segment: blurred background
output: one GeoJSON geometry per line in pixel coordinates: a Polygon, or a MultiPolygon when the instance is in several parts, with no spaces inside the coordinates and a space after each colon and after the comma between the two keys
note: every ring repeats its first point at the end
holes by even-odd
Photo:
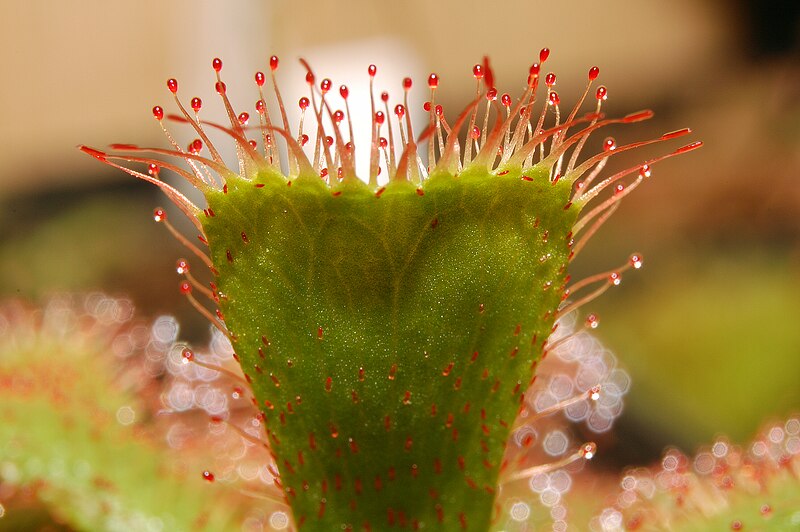
{"type": "MultiPolygon", "coordinates": [[[[722,433],[743,442],[765,421],[800,411],[800,134],[800,16],[797,2],[772,0],[637,2],[522,1],[497,4],[470,1],[338,2],[83,1],[66,3],[35,0],[0,3],[0,43],[4,52],[0,117],[0,297],[38,301],[55,292],[99,290],[132,297],[143,316],[166,312],[178,315],[184,337],[205,336],[207,327],[178,292],[174,261],[185,253],[152,218],[153,207],[167,203],[154,188],[98,163],[75,150],[77,143],[101,147],[114,141],[164,146],[165,141],[150,111],[153,105],[171,106],[164,80],[177,77],[182,98],[203,97],[212,119],[219,110],[209,61],[217,56],[224,60],[223,76],[235,108],[252,112],[257,95],[252,74],[267,67],[270,54],[281,56],[280,78],[285,97],[292,103],[306,91],[297,57],[306,57],[321,75],[351,86],[356,103],[367,79],[367,64],[378,64],[377,88],[398,95],[405,74],[421,81],[432,71],[439,73],[441,103],[454,116],[474,95],[473,64],[490,55],[500,91],[518,92],[541,47],[552,49],[546,70],[557,72],[560,97],[569,106],[583,91],[587,69],[596,64],[610,95],[604,111],[618,116],[647,107],[656,111],[654,121],[610,132],[620,144],[688,126],[706,147],[655,167],[653,178],[629,199],[574,264],[573,278],[621,265],[632,250],[643,253],[647,265],[589,308],[601,316],[599,335],[633,377],[625,414],[599,456],[609,467],[652,462],[669,443],[688,451],[722,433]]],[[[658,149],[614,163],[621,168],[656,154],[658,149]]]]}

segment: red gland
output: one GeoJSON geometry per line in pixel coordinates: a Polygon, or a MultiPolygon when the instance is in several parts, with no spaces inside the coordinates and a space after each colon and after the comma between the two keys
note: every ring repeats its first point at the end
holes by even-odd
{"type": "Polygon", "coordinates": [[[179,286],[181,293],[187,295],[191,293],[192,291],[192,285],[187,281],[182,281],[179,286]]]}
{"type": "Polygon", "coordinates": [[[326,78],[322,80],[320,87],[321,93],[326,94],[330,90],[332,83],[330,79],[326,78]]]}
{"type": "Polygon", "coordinates": [[[597,385],[589,389],[588,394],[589,398],[593,401],[595,401],[599,400],[600,396],[601,390],[602,389],[600,385],[597,385]]]}
{"type": "Polygon", "coordinates": [[[260,87],[264,85],[265,81],[265,76],[263,72],[258,71],[255,75],[255,80],[258,86],[260,87]]]}
{"type": "Polygon", "coordinates": [[[155,221],[158,222],[166,221],[167,220],[167,216],[166,211],[162,208],[156,208],[153,212],[153,216],[155,221]]]}
{"type": "Polygon", "coordinates": [[[193,97],[191,101],[191,106],[194,111],[197,112],[201,109],[202,105],[202,100],[197,97],[193,97]]]}
{"type": "Polygon", "coordinates": [[[211,472],[207,470],[206,470],[202,472],[203,479],[204,479],[209,482],[214,482],[215,478],[214,474],[211,472]]]}
{"type": "Polygon", "coordinates": [[[187,363],[193,361],[195,356],[193,352],[193,351],[188,348],[184,348],[182,351],[182,359],[184,363],[187,363]]]}
{"type": "Polygon", "coordinates": [[[156,119],[160,121],[162,120],[164,116],[164,112],[162,107],[158,106],[154,106],[152,110],[153,115],[156,119]]]}
{"type": "Polygon", "coordinates": [[[180,258],[176,263],[176,270],[179,275],[182,275],[189,272],[190,268],[188,261],[186,259],[180,258]]]}
{"type": "Polygon", "coordinates": [[[541,49],[539,57],[540,63],[543,63],[548,59],[550,52],[549,48],[545,48],[541,49]]]}
{"type": "Polygon", "coordinates": [[[599,69],[597,66],[593,66],[589,71],[588,76],[589,81],[594,81],[599,75],[599,69]]]}
{"type": "Polygon", "coordinates": [[[222,61],[218,58],[214,58],[212,61],[212,67],[216,72],[220,72],[222,68],[222,61]]]}
{"type": "Polygon", "coordinates": [[[279,63],[279,59],[277,56],[273,55],[274,56],[271,56],[269,61],[270,69],[274,72],[278,67],[279,63]]]}
{"type": "Polygon", "coordinates": [[[597,448],[596,443],[590,442],[581,447],[581,454],[585,459],[589,460],[593,458],[596,452],[597,448]]]}
{"type": "Polygon", "coordinates": [[[172,78],[171,78],[167,80],[167,84],[168,90],[174,94],[177,92],[178,88],[178,83],[176,79],[172,78]]]}
{"type": "Polygon", "coordinates": [[[433,73],[431,73],[428,79],[428,84],[431,89],[434,89],[438,87],[439,83],[439,78],[437,74],[433,73]]]}

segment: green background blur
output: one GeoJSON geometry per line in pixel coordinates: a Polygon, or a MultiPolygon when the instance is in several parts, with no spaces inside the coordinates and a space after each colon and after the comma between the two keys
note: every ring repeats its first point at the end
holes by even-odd
{"type": "MultiPolygon", "coordinates": [[[[174,261],[185,253],[151,217],[153,207],[167,202],[153,188],[80,155],[74,145],[119,142],[165,144],[148,109],[169,103],[164,79],[178,77],[184,99],[198,94],[215,106],[210,58],[222,56],[226,81],[235,106],[250,108],[257,97],[251,77],[274,52],[284,60],[283,79],[303,89],[295,58],[305,56],[325,75],[327,67],[349,69],[365,79],[366,65],[374,61],[395,93],[406,71],[420,79],[433,69],[441,76],[441,102],[453,113],[473,98],[472,64],[490,55],[501,91],[515,92],[543,45],[553,50],[547,68],[556,72],[561,100],[569,105],[582,91],[587,69],[596,63],[610,94],[605,110],[617,116],[649,106],[657,117],[646,125],[611,132],[623,143],[691,125],[704,149],[655,167],[654,177],[626,202],[574,265],[575,278],[621,264],[632,250],[644,253],[645,271],[626,275],[622,285],[591,306],[602,318],[599,334],[634,379],[624,416],[606,447],[608,462],[617,465],[651,462],[670,442],[689,450],[721,433],[743,442],[766,420],[800,411],[800,134],[800,58],[798,3],[773,1],[513,2],[496,5],[485,2],[236,2],[90,1],[67,3],[41,1],[0,3],[0,39],[4,52],[0,103],[0,297],[39,300],[54,292],[99,290],[133,297],[142,314],[177,313],[187,336],[204,337],[205,325],[178,292],[174,261]]],[[[654,150],[614,162],[616,169],[656,154],[654,150]]]]}

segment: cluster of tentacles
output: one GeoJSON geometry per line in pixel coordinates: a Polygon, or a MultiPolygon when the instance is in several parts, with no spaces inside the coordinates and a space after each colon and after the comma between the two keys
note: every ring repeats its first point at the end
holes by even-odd
{"type": "MultiPolygon", "coordinates": [[[[402,81],[403,101],[390,110],[389,93],[382,91],[377,102],[373,84],[378,70],[373,64],[369,69],[372,118],[368,184],[379,195],[383,190],[378,178],[385,170],[389,181],[408,181],[419,186],[436,173],[460,174],[464,172],[481,171],[496,175],[517,174],[528,181],[543,168],[552,183],[565,179],[575,185],[570,204],[586,204],[610,188],[614,193],[586,213],[574,228],[576,233],[593,221],[606,219],[621,199],[648,177],[652,164],[702,146],[699,140],[595,182],[611,156],[644,146],[680,137],[692,132],[687,128],[663,134],[659,138],[618,146],[612,137],[605,138],[602,152],[578,162],[590,134],[611,124],[628,124],[650,119],[654,114],[649,109],[613,119],[605,118],[601,108],[609,93],[603,85],[594,92],[595,110],[578,116],[599,74],[599,67],[589,69],[586,89],[566,117],[562,117],[555,73],[540,74],[550,51],[545,48],[530,68],[523,93],[515,101],[507,92],[499,96],[488,58],[472,68],[477,84],[475,99],[459,115],[451,128],[440,104],[435,103],[440,78],[433,72],[427,82],[431,98],[423,105],[430,118],[421,134],[416,138],[407,101],[413,84],[409,77],[402,81]],[[542,109],[537,113],[535,105],[542,79],[545,87],[542,109]],[[463,143],[459,136],[466,124],[466,134],[463,143]],[[389,117],[393,114],[397,120],[394,128],[389,117]],[[427,141],[427,151],[419,146],[427,141]]],[[[152,111],[173,149],[145,148],[129,144],[114,144],[110,146],[118,155],[85,146],[79,148],[93,157],[158,186],[192,220],[203,212],[180,192],[158,178],[162,168],[175,172],[201,192],[211,187],[220,189],[235,175],[248,180],[260,172],[284,174],[287,182],[302,176],[318,175],[334,190],[339,184],[356,182],[355,148],[347,85],[341,85],[338,91],[344,110],[333,110],[332,81],[325,77],[317,87],[315,75],[304,60],[310,97],[303,96],[297,101],[302,113],[297,132],[293,132],[276,78],[279,61],[275,55],[268,60],[274,95],[278,105],[281,125],[270,115],[264,91],[267,77],[262,71],[254,75],[260,98],[255,103],[259,124],[250,126],[249,112],[235,113],[221,78],[222,60],[214,59],[212,64],[217,80],[215,86],[231,123],[227,126],[201,120],[202,99],[195,97],[190,102],[191,112],[178,97],[178,81],[170,78],[166,83],[181,114],[166,114],[162,106],[155,106],[152,111]],[[228,168],[206,130],[220,130],[237,143],[238,171],[228,168]],[[183,149],[164,126],[164,119],[190,125],[199,136],[183,149]],[[137,154],[145,152],[184,159],[190,170],[166,161],[137,154]],[[314,141],[304,132],[305,114],[312,113],[314,141]],[[118,165],[117,161],[147,164],[147,173],[118,165]],[[278,138],[282,138],[285,152],[281,150],[278,138]],[[312,157],[305,153],[313,145],[312,157]]]]}
{"type": "MultiPolygon", "coordinates": [[[[210,241],[202,217],[213,219],[216,215],[211,205],[201,208],[161,178],[162,171],[172,171],[206,196],[228,192],[228,186],[244,183],[251,187],[308,182],[323,183],[334,197],[359,189],[380,198],[391,187],[408,187],[422,197],[436,178],[503,177],[505,181],[516,179],[552,189],[568,185],[569,193],[554,206],[555,211],[575,213],[563,235],[551,235],[536,221],[533,229],[541,233],[543,243],[558,236],[568,249],[555,281],[545,279],[541,291],[560,290],[561,305],[552,307],[541,319],[551,334],[558,328],[559,320],[595,299],[611,286],[619,284],[623,270],[642,267],[642,256],[635,254],[621,267],[571,283],[563,270],[630,192],[650,176],[653,164],[702,146],[697,141],[602,178],[600,176],[611,156],[677,138],[690,133],[688,127],[647,140],[618,146],[612,137],[605,138],[601,152],[582,158],[587,141],[594,132],[614,124],[633,124],[653,117],[647,109],[618,118],[606,118],[601,110],[609,92],[603,85],[591,90],[600,72],[596,66],[589,69],[587,86],[574,106],[563,117],[555,74],[542,72],[550,50],[543,49],[529,71],[521,95],[514,100],[508,93],[499,94],[488,59],[472,67],[476,85],[474,100],[450,124],[437,97],[440,79],[433,73],[427,79],[430,96],[423,106],[429,119],[420,133],[414,131],[409,104],[412,79],[402,80],[403,99],[392,107],[388,92],[375,93],[376,66],[369,65],[371,126],[368,150],[369,176],[356,176],[356,147],[348,86],[340,86],[336,97],[331,79],[318,79],[304,60],[309,93],[298,100],[301,116],[297,129],[293,129],[276,78],[279,62],[274,55],[269,60],[269,74],[256,73],[258,123],[252,126],[249,112],[235,112],[221,77],[222,60],[213,59],[217,90],[230,122],[224,126],[201,119],[202,100],[193,97],[187,109],[178,96],[178,83],[174,78],[166,81],[180,114],[168,114],[158,105],[152,111],[172,148],[145,148],[128,144],[111,144],[112,153],[81,145],[83,152],[159,187],[198,230],[201,247],[187,239],[169,223],[165,209],[155,209],[154,217],[207,266],[216,278],[220,267],[234,264],[230,249],[217,255],[214,262],[202,247],[210,241]],[[235,142],[239,168],[230,169],[208,134],[214,129],[235,142]],[[188,125],[198,136],[182,148],[164,124],[166,120],[188,125]],[[278,112],[271,115],[265,90],[269,75],[278,112]],[[587,99],[595,101],[590,112],[580,113],[587,99]],[[140,171],[126,165],[142,166],[140,171]]],[[[192,275],[187,261],[180,260],[177,269],[186,278],[179,287],[195,307],[235,345],[237,340],[221,310],[228,297],[213,281],[207,286],[192,275]],[[212,311],[194,297],[193,289],[203,295],[216,310],[212,311]]],[[[600,382],[580,387],[573,397],[551,394],[553,398],[540,404],[522,403],[519,421],[513,429],[529,421],[600,398],[600,382]]],[[[516,471],[505,474],[505,482],[541,475],[595,453],[595,444],[588,443],[549,466],[531,466],[525,462],[526,439],[522,437],[516,471]]],[[[542,357],[567,345],[580,330],[569,336],[538,335],[542,357]]],[[[187,349],[183,358],[240,380],[226,368],[201,362],[187,349]]],[[[240,244],[250,245],[250,236],[242,229],[240,244]]],[[[595,328],[596,320],[591,316],[583,328],[595,328]]],[[[250,365],[243,372],[247,383],[251,384],[250,365]]],[[[332,378],[326,377],[325,392],[330,392],[332,378]]],[[[524,391],[518,382],[513,395],[524,391]]],[[[318,518],[326,511],[323,499],[318,518]]],[[[429,227],[435,229],[439,221],[436,217],[429,227]]],[[[441,375],[448,376],[452,362],[441,375]]],[[[281,386],[271,373],[275,388],[281,386]]],[[[323,340],[323,327],[316,334],[323,340]]],[[[289,486],[282,493],[293,495],[289,486]]],[[[264,350],[270,347],[264,335],[264,350]]],[[[255,372],[264,372],[256,363],[255,372]]],[[[531,346],[538,341],[534,333],[531,346]]]]}

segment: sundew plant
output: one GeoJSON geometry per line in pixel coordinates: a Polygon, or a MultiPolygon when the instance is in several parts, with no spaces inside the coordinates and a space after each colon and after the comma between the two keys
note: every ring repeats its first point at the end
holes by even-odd
{"type": "MultiPolygon", "coordinates": [[[[221,60],[214,58],[215,86],[230,122],[224,125],[204,121],[200,98],[181,99],[177,80],[167,80],[177,113],[155,106],[152,113],[171,145],[163,149],[117,144],[106,150],[81,146],[85,153],[159,187],[196,228],[198,238],[178,233],[161,207],[154,214],[212,274],[211,284],[199,283],[186,260],[179,260],[180,290],[228,341],[241,374],[204,362],[187,347],[182,357],[240,380],[256,411],[276,489],[264,494],[288,506],[294,527],[305,530],[382,530],[390,528],[482,531],[502,524],[501,494],[509,484],[592,457],[597,447],[589,441],[563,454],[553,463],[532,463],[525,453],[506,453],[508,441],[534,419],[581,402],[594,402],[603,394],[601,383],[589,383],[556,404],[534,405],[526,394],[536,378],[539,361],[570,337],[555,334],[562,322],[621,280],[624,271],[642,266],[642,257],[634,253],[619,268],[572,281],[568,265],[629,194],[649,177],[656,162],[700,148],[702,142],[673,146],[636,165],[614,173],[603,172],[610,157],[653,144],[672,143],[691,132],[683,129],[623,146],[608,136],[598,153],[588,153],[589,139],[611,125],[626,127],[653,117],[647,110],[616,118],[605,117],[606,87],[596,85],[599,68],[590,68],[585,91],[574,105],[564,106],[556,89],[556,75],[543,69],[550,51],[545,48],[520,81],[516,95],[500,92],[488,60],[474,66],[475,98],[464,110],[448,119],[437,99],[441,79],[432,73],[422,87],[429,95],[424,123],[413,124],[407,97],[416,88],[409,77],[401,81],[399,99],[377,90],[377,67],[369,65],[370,100],[351,102],[348,88],[318,77],[305,61],[308,94],[292,97],[303,112],[299,124],[290,124],[277,80],[279,59],[271,56],[268,73],[256,72],[255,116],[235,111],[226,94],[221,60]],[[350,108],[368,105],[372,114],[370,144],[355,145],[350,108]],[[205,205],[197,205],[160,177],[165,171],[177,174],[204,195],[205,205]],[[212,137],[235,143],[239,165],[227,167],[212,137]],[[172,139],[167,122],[193,129],[197,138],[184,147],[172,139]],[[355,158],[368,153],[369,175],[356,176],[355,158]]],[[[593,328],[597,320],[591,315],[577,322],[593,328]]],[[[213,481],[215,472],[206,469],[202,476],[213,481]]]]}

